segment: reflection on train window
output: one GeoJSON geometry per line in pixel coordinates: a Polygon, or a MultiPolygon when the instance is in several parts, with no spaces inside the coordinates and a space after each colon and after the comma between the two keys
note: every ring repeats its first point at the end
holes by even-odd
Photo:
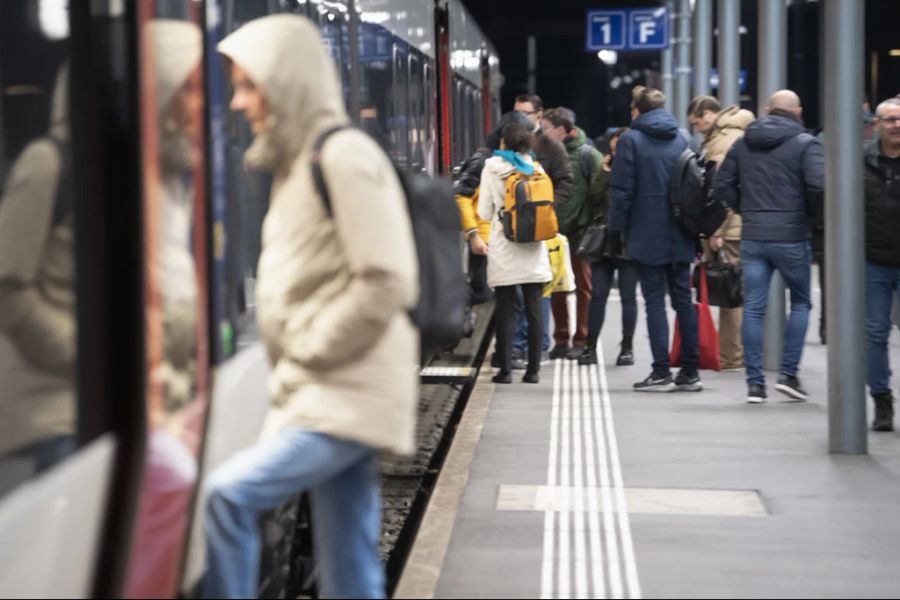
{"type": "Polygon", "coordinates": [[[74,452],[77,444],[76,372],[77,362],[76,289],[74,212],[70,146],[68,58],[68,12],[64,4],[39,14],[34,1],[0,2],[0,177],[4,180],[0,200],[0,399],[0,496],[74,452]]]}
{"type": "Polygon", "coordinates": [[[394,52],[393,56],[394,72],[393,91],[394,107],[388,125],[393,143],[392,153],[396,164],[403,169],[408,169],[410,165],[410,119],[409,98],[410,94],[407,62],[409,54],[405,42],[397,41],[394,45],[394,52]]]}
{"type": "Polygon", "coordinates": [[[188,0],[166,0],[150,11],[151,3],[142,3],[139,13],[141,100],[145,114],[141,124],[144,225],[147,380],[147,449],[134,538],[125,589],[126,597],[172,597],[177,591],[188,526],[189,509],[195,487],[207,402],[208,352],[206,329],[206,229],[204,123],[204,96],[202,73],[202,41],[200,5],[188,0]]]}

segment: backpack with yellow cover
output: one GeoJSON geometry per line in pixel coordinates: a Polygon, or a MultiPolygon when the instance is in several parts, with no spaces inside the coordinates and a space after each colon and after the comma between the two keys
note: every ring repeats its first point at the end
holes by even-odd
{"type": "Polygon", "coordinates": [[[505,237],[511,241],[521,243],[544,241],[552,239],[559,233],[557,218],[554,206],[553,184],[549,176],[544,172],[539,170],[530,176],[516,170],[505,180],[505,192],[504,207],[499,213],[505,237]]]}

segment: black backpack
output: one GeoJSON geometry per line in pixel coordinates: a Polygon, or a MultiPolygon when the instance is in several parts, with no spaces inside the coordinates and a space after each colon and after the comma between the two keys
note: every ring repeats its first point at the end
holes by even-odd
{"type": "Polygon", "coordinates": [[[704,156],[694,151],[688,144],[677,160],[670,178],[669,197],[675,222],[685,230],[695,236],[700,235],[710,236],[717,231],[727,217],[727,209],[724,203],[714,200],[712,196],[712,184],[715,171],[715,164],[706,160],[704,156]]]}
{"type": "MultiPolygon", "coordinates": [[[[458,211],[450,181],[417,174],[405,173],[394,165],[407,200],[418,259],[420,296],[418,305],[408,313],[412,321],[420,331],[422,362],[435,353],[457,344],[464,334],[469,292],[463,268],[462,247],[460,241],[461,228],[458,211]]],[[[312,174],[316,188],[324,203],[328,216],[332,215],[330,196],[326,186],[320,163],[321,150],[328,137],[345,127],[335,127],[324,132],[316,141],[313,149],[312,174]]]]}

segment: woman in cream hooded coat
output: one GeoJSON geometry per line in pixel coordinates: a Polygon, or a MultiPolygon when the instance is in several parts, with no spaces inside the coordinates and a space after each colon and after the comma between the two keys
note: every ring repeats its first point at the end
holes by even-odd
{"type": "Polygon", "coordinates": [[[511,353],[515,322],[514,311],[516,286],[522,287],[528,322],[528,366],[522,382],[538,384],[543,327],[541,306],[543,284],[553,280],[545,242],[517,243],[506,239],[499,215],[505,204],[505,180],[517,170],[528,176],[544,170],[531,156],[534,139],[530,131],[521,123],[513,122],[502,128],[501,135],[501,149],[486,161],[481,178],[481,185],[478,206],[478,215],[482,220],[491,222],[488,256],[487,277],[488,283],[495,291],[497,302],[497,354],[500,361],[500,370],[493,378],[494,383],[511,383],[511,353]]]}
{"type": "Polygon", "coordinates": [[[380,511],[375,449],[409,454],[414,448],[418,337],[405,311],[417,301],[417,266],[411,228],[400,184],[387,157],[374,141],[358,130],[342,130],[329,137],[319,158],[331,198],[333,217],[328,215],[314,185],[311,170],[312,148],[322,132],[348,123],[335,71],[315,27],[305,18],[281,14],[252,21],[222,41],[218,48],[230,61],[235,92],[231,109],[244,111],[256,138],[245,155],[248,166],[270,170],[274,175],[271,205],[263,226],[263,247],[258,270],[258,320],[273,368],[269,386],[272,405],[260,443],[231,459],[211,476],[208,512],[209,571],[203,593],[210,597],[251,597],[255,595],[260,551],[259,515],[304,490],[310,490],[321,596],[325,597],[384,597],[384,575],[379,556],[380,511]]]}
{"type": "Polygon", "coordinates": [[[63,66],[58,73],[52,97],[52,112],[47,135],[30,143],[16,160],[4,185],[0,207],[0,328],[0,454],[8,455],[14,452],[30,461],[36,471],[50,466],[75,448],[76,417],[75,410],[75,375],[76,353],[74,229],[71,207],[71,176],[67,176],[69,131],[68,104],[68,67],[63,66]]]}

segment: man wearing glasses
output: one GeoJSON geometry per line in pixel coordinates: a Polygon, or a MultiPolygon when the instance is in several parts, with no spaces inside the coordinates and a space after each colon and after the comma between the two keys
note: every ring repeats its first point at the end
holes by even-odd
{"type": "Polygon", "coordinates": [[[866,300],[867,380],[875,406],[874,431],[893,431],[893,400],[890,384],[889,340],[891,329],[891,310],[895,295],[900,291],[900,220],[900,99],[892,98],[880,104],[876,111],[877,136],[865,146],[864,158],[866,250],[866,300]]]}

